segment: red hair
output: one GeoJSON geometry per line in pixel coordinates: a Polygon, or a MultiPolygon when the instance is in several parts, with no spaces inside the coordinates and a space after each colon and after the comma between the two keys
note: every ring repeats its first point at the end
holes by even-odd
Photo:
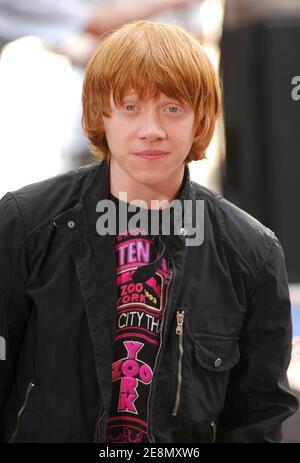
{"type": "Polygon", "coordinates": [[[90,60],[87,67],[83,85],[82,102],[83,108],[82,123],[83,131],[90,141],[91,151],[99,158],[109,158],[110,155],[102,120],[102,116],[110,117],[110,95],[112,95],[116,104],[120,105],[125,94],[130,88],[134,89],[141,98],[156,98],[161,93],[181,101],[186,101],[193,107],[195,114],[195,138],[186,162],[205,158],[205,151],[211,140],[220,110],[221,104],[221,88],[219,79],[212,65],[199,42],[180,27],[146,21],[138,21],[124,25],[116,30],[111,32],[101,41],[90,60]]]}

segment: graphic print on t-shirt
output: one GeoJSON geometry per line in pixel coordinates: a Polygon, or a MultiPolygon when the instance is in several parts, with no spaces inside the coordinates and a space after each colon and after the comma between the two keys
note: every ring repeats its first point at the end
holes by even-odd
{"type": "Polygon", "coordinates": [[[116,236],[117,275],[117,287],[118,291],[117,308],[117,327],[115,335],[115,349],[112,370],[113,391],[112,396],[111,411],[107,426],[106,443],[150,442],[147,435],[148,401],[155,362],[160,342],[160,332],[166,300],[167,289],[170,279],[170,271],[164,258],[161,266],[152,277],[145,281],[137,283],[132,282],[132,275],[138,267],[152,262],[157,257],[157,247],[152,239],[147,237],[141,229],[139,234],[131,231],[116,236]]]}
{"type": "Polygon", "coordinates": [[[145,343],[130,341],[124,341],[123,344],[125,346],[128,353],[127,357],[114,362],[112,368],[112,377],[113,381],[120,380],[120,388],[118,408],[118,412],[128,412],[138,414],[137,410],[134,404],[135,401],[139,396],[137,391],[138,381],[140,381],[144,384],[150,384],[153,374],[151,367],[137,358],[137,354],[143,347],[145,343]]]}

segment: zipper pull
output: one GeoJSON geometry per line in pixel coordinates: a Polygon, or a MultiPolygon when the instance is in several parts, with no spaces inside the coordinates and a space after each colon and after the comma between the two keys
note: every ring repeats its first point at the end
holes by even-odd
{"type": "Polygon", "coordinates": [[[216,441],[217,425],[215,421],[211,421],[212,433],[212,441],[214,442],[216,441]]]}
{"type": "Polygon", "coordinates": [[[176,334],[181,335],[182,335],[183,331],[184,314],[184,310],[180,311],[182,312],[178,311],[177,312],[176,317],[177,321],[176,334]]]}
{"type": "Polygon", "coordinates": [[[176,398],[174,408],[172,414],[172,416],[177,416],[178,409],[179,409],[181,393],[183,377],[182,379],[183,355],[184,355],[183,336],[183,332],[184,314],[184,310],[180,311],[177,311],[176,318],[177,319],[176,334],[179,335],[178,340],[178,345],[179,353],[178,362],[177,385],[176,398]]]}
{"type": "Polygon", "coordinates": [[[11,443],[15,442],[18,434],[20,418],[23,413],[28,401],[28,399],[32,391],[35,386],[35,383],[31,382],[27,385],[25,397],[22,407],[19,410],[17,414],[17,424],[15,429],[13,433],[9,439],[8,442],[11,443]]]}

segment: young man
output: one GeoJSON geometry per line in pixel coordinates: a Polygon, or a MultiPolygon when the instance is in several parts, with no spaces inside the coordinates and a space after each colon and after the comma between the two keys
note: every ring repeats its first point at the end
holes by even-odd
{"type": "Polygon", "coordinates": [[[289,293],[283,253],[274,233],[217,194],[189,180],[188,161],[204,158],[220,109],[220,90],[217,76],[198,42],[180,28],[147,22],[138,22],[121,27],[101,42],[87,68],[83,91],[83,127],[100,162],[6,195],[0,203],[1,224],[0,229],[1,287],[0,294],[2,354],[0,384],[0,438],[6,442],[213,442],[281,442],[281,423],[296,410],[296,398],[289,392],[286,377],[291,345],[291,327],[289,293]],[[144,201],[136,211],[129,203],[136,200],[144,201]],[[156,219],[159,233],[153,233],[150,227],[156,219]],[[200,230],[204,239],[192,241],[200,230]],[[170,225],[170,233],[165,233],[164,225],[170,225]],[[162,201],[161,210],[153,200],[162,201]],[[140,224],[135,213],[140,212],[140,224]]]}

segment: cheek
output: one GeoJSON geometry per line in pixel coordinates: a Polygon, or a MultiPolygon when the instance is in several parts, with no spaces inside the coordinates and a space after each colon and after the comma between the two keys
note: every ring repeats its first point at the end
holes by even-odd
{"type": "Polygon", "coordinates": [[[121,117],[115,117],[108,121],[105,125],[105,130],[106,134],[110,137],[113,137],[114,139],[118,139],[123,142],[126,139],[130,138],[131,134],[134,133],[135,128],[133,123],[128,121],[121,117]]]}
{"type": "Polygon", "coordinates": [[[188,148],[188,150],[193,143],[194,139],[194,130],[187,124],[186,124],[182,126],[181,130],[177,130],[176,134],[175,134],[178,146],[181,146],[183,150],[184,149],[188,148]]]}
{"type": "Polygon", "coordinates": [[[194,119],[192,118],[187,118],[187,119],[180,121],[173,129],[173,135],[184,144],[187,144],[194,139],[194,135],[195,131],[193,123],[194,123],[194,119]]]}
{"type": "Polygon", "coordinates": [[[110,148],[117,147],[123,144],[124,143],[124,139],[126,134],[122,125],[115,121],[109,121],[108,123],[104,124],[104,127],[107,141],[110,148]]]}

